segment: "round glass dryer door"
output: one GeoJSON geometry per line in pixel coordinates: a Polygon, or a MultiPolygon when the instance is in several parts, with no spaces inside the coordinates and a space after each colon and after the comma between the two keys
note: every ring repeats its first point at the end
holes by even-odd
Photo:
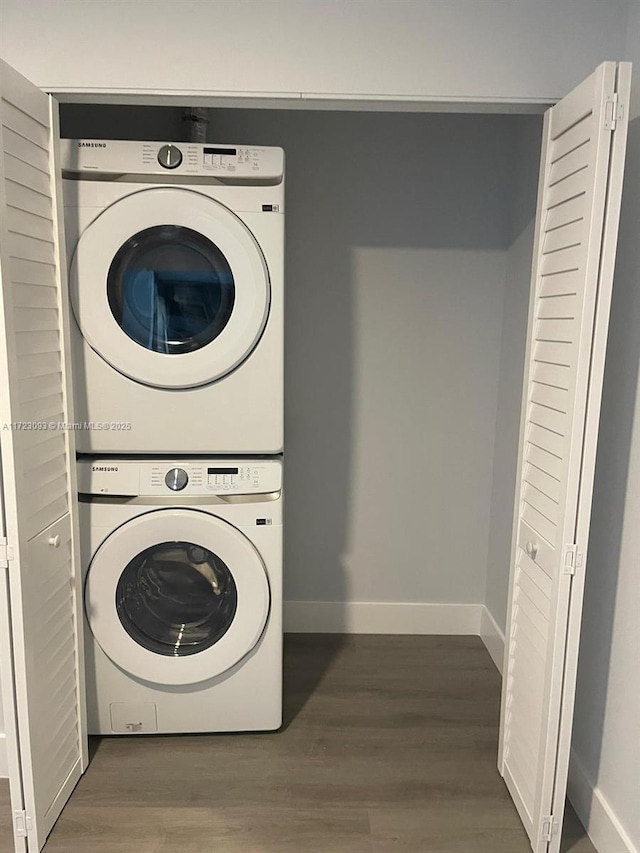
{"type": "Polygon", "coordinates": [[[139,382],[156,387],[173,388],[195,387],[217,380],[235,368],[251,353],[264,329],[270,305],[270,282],[263,254],[250,231],[228,208],[199,193],[186,189],[157,188],[135,192],[111,205],[88,226],[79,239],[71,264],[71,296],[75,316],[85,341],[116,370],[139,382]]]}
{"type": "Polygon", "coordinates": [[[115,664],[133,675],[150,682],[175,685],[197,683],[221,674],[244,658],[258,642],[267,621],[270,600],[267,576],[261,559],[248,539],[230,524],[198,510],[170,509],[149,512],[126,523],[111,534],[96,552],[88,571],[85,589],[85,606],[89,625],[99,645],[115,664]]]}

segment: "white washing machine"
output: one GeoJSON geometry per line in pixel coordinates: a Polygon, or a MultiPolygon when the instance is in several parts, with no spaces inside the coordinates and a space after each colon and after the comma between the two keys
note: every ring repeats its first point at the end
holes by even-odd
{"type": "Polygon", "coordinates": [[[63,186],[72,307],[76,421],[87,425],[75,435],[79,453],[170,453],[241,454],[280,453],[283,447],[283,330],[284,154],[281,148],[98,140],[63,140],[62,153],[63,186]]]}
{"type": "Polygon", "coordinates": [[[282,721],[282,465],[278,459],[146,459],[81,459],[78,464],[82,560],[85,577],[85,647],[89,733],[101,734],[251,731],[278,729],[282,721]]]}

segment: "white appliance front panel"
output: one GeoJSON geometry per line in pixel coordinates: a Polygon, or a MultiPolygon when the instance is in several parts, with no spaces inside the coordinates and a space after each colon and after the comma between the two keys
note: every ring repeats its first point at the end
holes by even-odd
{"type": "MultiPolygon", "coordinates": [[[[181,389],[165,389],[142,384],[117,371],[88,345],[73,318],[71,326],[75,373],[76,448],[81,453],[126,455],[131,454],[277,454],[283,450],[283,393],[284,215],[251,210],[239,216],[257,240],[266,260],[271,282],[271,303],[264,331],[250,355],[233,371],[214,383],[181,389]]],[[[148,185],[125,186],[109,182],[64,181],[69,249],[71,256],[79,230],[84,231],[100,212],[93,204],[111,203],[131,191],[148,190],[148,185]]],[[[226,204],[238,209],[243,204],[240,193],[250,193],[252,207],[258,207],[260,189],[279,194],[282,187],[221,187],[214,188],[226,204]]]]}
{"type": "Polygon", "coordinates": [[[199,459],[153,460],[83,459],[78,462],[78,489],[83,494],[151,497],[173,495],[179,500],[181,496],[198,496],[238,494],[243,495],[275,493],[282,489],[282,464],[278,461],[254,459],[199,459]]]}
{"type": "MultiPolygon", "coordinates": [[[[87,710],[89,733],[94,734],[132,734],[156,731],[160,733],[183,732],[227,732],[273,730],[280,726],[282,717],[282,500],[278,499],[258,508],[257,503],[221,503],[215,506],[215,517],[227,520],[246,536],[262,559],[269,581],[270,607],[264,631],[252,650],[230,669],[202,683],[169,686],[136,678],[116,665],[104,652],[87,624],[85,630],[89,676],[87,683],[87,710]],[[257,513],[273,516],[273,525],[256,525],[257,513]]],[[[81,499],[79,507],[82,536],[82,560],[84,577],[95,553],[116,529],[155,508],[150,505],[81,499]]]]}
{"type": "Polygon", "coordinates": [[[96,173],[102,175],[174,175],[186,179],[196,177],[221,178],[275,183],[282,180],[284,173],[284,151],[277,147],[258,147],[245,145],[126,141],[114,140],[64,139],[61,145],[63,173],[96,173]]]}

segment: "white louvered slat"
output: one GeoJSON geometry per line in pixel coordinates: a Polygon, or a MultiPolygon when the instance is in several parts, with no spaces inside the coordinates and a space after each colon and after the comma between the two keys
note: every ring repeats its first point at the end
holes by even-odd
{"type": "Polygon", "coordinates": [[[584,220],[577,220],[577,221],[564,224],[546,233],[543,242],[543,253],[546,254],[581,245],[585,238],[585,229],[584,220]]]}
{"type": "Polygon", "coordinates": [[[29,470],[33,458],[36,451],[46,443],[51,443],[61,433],[64,441],[65,437],[61,430],[51,430],[47,429],[30,429],[21,431],[18,435],[20,442],[20,450],[26,454],[25,464],[23,470],[29,470]]]}
{"type": "MultiPolygon", "coordinates": [[[[547,637],[546,632],[541,633],[535,623],[532,621],[530,613],[522,606],[522,602],[514,602],[517,608],[516,612],[517,618],[515,621],[515,631],[513,636],[517,637],[522,633],[526,640],[540,657],[544,660],[547,637]]],[[[520,663],[514,654],[511,664],[510,672],[520,668],[520,663]]]]}
{"type": "Polygon", "coordinates": [[[7,243],[7,250],[11,257],[21,260],[36,262],[40,264],[46,264],[53,272],[56,263],[55,246],[51,240],[44,240],[36,239],[12,232],[8,232],[7,243]]]}
{"type": "MultiPolygon", "coordinates": [[[[41,400],[47,399],[50,395],[52,384],[61,379],[62,376],[51,373],[38,376],[30,376],[23,379],[20,383],[19,400],[24,403],[36,403],[41,400]]],[[[47,427],[51,429],[55,427],[47,427]]]]}
{"type": "MultiPolygon", "coordinates": [[[[553,593],[553,580],[547,571],[543,554],[539,553],[534,560],[527,554],[525,550],[520,549],[518,556],[518,565],[521,571],[526,574],[541,590],[550,601],[553,593]]],[[[522,537],[523,539],[528,538],[528,534],[522,537]]]]}
{"type": "Polygon", "coordinates": [[[25,507],[25,527],[31,530],[42,529],[42,524],[51,516],[61,518],[69,509],[69,498],[66,487],[66,476],[61,476],[49,482],[36,493],[25,507]]]}
{"type": "Polygon", "coordinates": [[[38,431],[46,429],[41,424],[55,423],[57,418],[59,423],[64,423],[64,401],[62,393],[55,391],[54,393],[50,393],[45,396],[41,396],[36,399],[21,401],[19,408],[20,422],[38,425],[36,428],[38,431]]]}
{"type": "Polygon", "coordinates": [[[589,183],[589,170],[584,170],[569,176],[548,189],[547,198],[547,202],[548,208],[552,208],[578,197],[584,196],[587,191],[589,183]]]}
{"type": "MultiPolygon", "coordinates": [[[[528,638],[524,631],[519,631],[513,634],[512,640],[514,647],[518,647],[518,653],[512,661],[509,673],[519,678],[518,673],[521,669],[525,671],[534,670],[533,677],[538,677],[542,680],[544,677],[544,657],[528,638]]],[[[539,717],[528,724],[528,729],[531,733],[537,726],[539,729],[539,717]],[[536,725],[532,725],[535,721],[536,725]]],[[[510,702],[510,706],[513,712],[513,705],[520,705],[515,699],[513,691],[510,691],[509,696],[510,702]]],[[[522,707],[528,707],[528,703],[523,703],[522,707]]]]}
{"type": "Polygon", "coordinates": [[[53,220],[52,201],[50,197],[34,191],[20,184],[7,180],[5,190],[7,206],[15,210],[19,210],[26,213],[30,213],[38,217],[53,220]]]}
{"type": "Polygon", "coordinates": [[[11,807],[26,814],[28,851],[38,852],[88,761],[83,705],[82,599],[77,536],[73,435],[60,428],[73,420],[70,398],[69,350],[66,338],[67,309],[64,246],[59,230],[59,171],[53,163],[57,117],[52,100],[0,60],[0,348],[0,416],[4,426],[0,445],[6,534],[15,558],[8,563],[16,708],[19,724],[11,807]]]}
{"type": "Polygon", "coordinates": [[[20,283],[16,282],[14,285],[14,307],[28,310],[41,308],[45,309],[49,309],[57,312],[57,295],[55,287],[49,287],[28,283],[20,283]]]}
{"type": "Polygon", "coordinates": [[[582,120],[577,122],[572,125],[559,136],[553,140],[553,153],[550,158],[551,168],[569,154],[577,149],[585,146],[593,139],[592,128],[593,123],[590,119],[591,113],[589,113],[582,120]]]}
{"type": "Polygon", "coordinates": [[[48,149],[35,144],[24,144],[30,142],[14,131],[3,121],[4,127],[3,139],[4,145],[4,153],[29,166],[30,166],[44,174],[48,180],[49,174],[49,154],[48,149]]]}
{"type": "Polygon", "coordinates": [[[539,283],[539,294],[540,298],[572,294],[577,294],[579,287],[579,270],[574,271],[567,271],[556,274],[543,277],[539,283]]]}
{"type": "Polygon", "coordinates": [[[29,332],[21,333],[15,332],[15,344],[17,357],[19,358],[25,355],[46,354],[60,353],[60,336],[58,330],[54,330],[46,332],[41,332],[36,336],[29,332]]]}
{"type": "Polygon", "coordinates": [[[39,441],[25,442],[27,457],[24,468],[24,473],[26,478],[33,470],[37,470],[40,466],[44,466],[55,458],[63,455],[65,437],[61,431],[51,431],[38,434],[39,441]]]}
{"type": "Polygon", "coordinates": [[[564,436],[564,431],[566,428],[566,413],[562,411],[543,405],[537,404],[532,401],[530,412],[530,419],[531,423],[539,426],[554,432],[560,436],[564,436]]]}
{"type": "Polygon", "coordinates": [[[14,313],[17,332],[31,332],[54,331],[58,329],[59,315],[57,308],[49,309],[45,309],[34,305],[27,308],[15,306],[14,313]]]}
{"type": "MultiPolygon", "coordinates": [[[[570,380],[570,370],[568,366],[556,365],[544,362],[532,360],[532,382],[537,384],[544,385],[566,392],[569,390],[570,380]]],[[[562,407],[558,407],[566,411],[567,402],[565,398],[562,407]]]]}
{"type": "MultiPolygon", "coordinates": [[[[527,346],[527,368],[523,394],[517,496],[515,510],[502,702],[499,766],[536,853],[559,853],[559,832],[550,844],[543,831],[543,822],[550,814],[561,825],[567,772],[583,578],[576,577],[577,587],[566,569],[566,549],[576,543],[582,502],[589,506],[592,486],[597,408],[599,404],[612,269],[611,257],[605,268],[601,257],[603,229],[616,227],[621,172],[611,164],[611,133],[603,121],[618,78],[628,80],[614,63],[604,63],[593,75],[546,114],[537,211],[527,346]],[[600,344],[596,356],[591,349],[599,335],[600,344]],[[607,190],[615,173],[616,191],[607,190]],[[589,411],[592,425],[590,434],[586,428],[589,411]],[[605,213],[613,201],[613,213],[605,213]]],[[[586,539],[577,546],[586,552],[586,539]]]]}
{"type": "Polygon", "coordinates": [[[22,380],[49,374],[62,374],[62,364],[59,351],[53,353],[42,353],[30,354],[22,356],[18,363],[18,368],[17,375],[22,380]]]}
{"type": "Polygon", "coordinates": [[[526,450],[526,463],[531,463],[550,476],[561,482],[563,462],[563,460],[543,449],[529,443],[527,443],[526,450]]]}
{"type": "Polygon", "coordinates": [[[536,340],[546,341],[560,343],[573,343],[577,330],[577,325],[574,318],[555,319],[539,317],[535,327],[535,336],[536,340]]]}
{"type": "Polygon", "coordinates": [[[46,152],[49,152],[49,139],[48,118],[41,121],[4,99],[3,105],[2,122],[4,127],[12,131],[46,152]]]}
{"type": "Polygon", "coordinates": [[[554,366],[572,368],[571,355],[571,348],[566,342],[548,341],[543,340],[541,341],[536,341],[533,355],[535,360],[541,362],[554,366]]]}
{"type": "Polygon", "coordinates": [[[555,230],[566,226],[575,222],[579,222],[584,220],[586,210],[585,197],[580,196],[572,199],[568,200],[563,204],[558,205],[547,212],[544,229],[544,233],[551,233],[555,230]]]}
{"type": "Polygon", "coordinates": [[[529,443],[551,454],[561,460],[563,459],[564,444],[565,444],[563,436],[529,421],[528,439],[529,443]]]}
{"type": "Polygon", "coordinates": [[[591,143],[585,142],[572,150],[552,164],[549,171],[549,186],[554,186],[561,181],[588,168],[590,160],[593,156],[591,143]]]}
{"type": "Polygon", "coordinates": [[[560,499],[561,495],[561,486],[560,481],[556,479],[532,463],[529,456],[527,462],[523,469],[523,481],[535,486],[539,490],[557,503],[560,499]]]}
{"type": "Polygon", "coordinates": [[[46,241],[50,239],[52,227],[52,221],[48,218],[35,215],[31,212],[9,206],[7,208],[7,221],[9,231],[37,239],[46,241]]]}
{"type": "Polygon", "coordinates": [[[50,265],[30,260],[9,257],[8,262],[9,270],[13,281],[17,283],[32,284],[56,288],[55,275],[55,268],[50,265]]]}
{"type": "Polygon", "coordinates": [[[566,414],[568,406],[567,389],[548,384],[537,379],[532,381],[531,394],[532,402],[555,410],[560,413],[566,414]]]}
{"type": "Polygon", "coordinates": [[[5,175],[8,180],[34,191],[47,198],[51,198],[51,192],[49,179],[47,175],[29,164],[10,155],[5,155],[4,160],[4,165],[5,175]]]}
{"type": "Polygon", "coordinates": [[[523,499],[541,515],[553,524],[555,528],[558,523],[559,507],[557,502],[549,498],[542,492],[534,486],[525,481],[523,485],[523,499]]]}
{"type": "Polygon", "coordinates": [[[55,481],[59,481],[64,477],[65,471],[65,459],[59,455],[38,466],[32,467],[30,471],[25,471],[25,481],[28,485],[31,483],[36,483],[40,486],[47,485],[55,481]]]}
{"type": "Polygon", "coordinates": [[[522,592],[535,608],[539,611],[543,626],[547,626],[550,616],[550,605],[549,596],[545,594],[541,588],[536,584],[530,574],[525,571],[521,568],[519,579],[519,585],[522,592]]]}
{"type": "Polygon", "coordinates": [[[578,301],[575,294],[558,294],[541,297],[538,306],[538,311],[537,315],[539,319],[560,319],[575,318],[578,307],[578,301]]]}
{"type": "Polygon", "coordinates": [[[551,275],[578,270],[583,260],[584,252],[582,247],[579,245],[570,247],[548,254],[542,254],[539,261],[540,275],[551,275]]]}

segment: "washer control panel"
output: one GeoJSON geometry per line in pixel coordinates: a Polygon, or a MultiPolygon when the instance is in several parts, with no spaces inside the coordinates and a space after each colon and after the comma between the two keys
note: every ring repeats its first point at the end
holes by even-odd
{"type": "Polygon", "coordinates": [[[261,147],[242,145],[220,145],[196,143],[140,142],[118,140],[62,139],[61,144],[61,158],[62,172],[74,175],[91,172],[106,175],[165,175],[169,172],[176,175],[230,179],[253,180],[265,183],[280,183],[284,174],[284,151],[278,147],[261,147]]]}
{"type": "Polygon", "coordinates": [[[78,490],[84,494],[152,497],[175,495],[177,500],[180,496],[232,495],[264,494],[281,491],[282,486],[282,464],[280,460],[266,459],[205,459],[157,460],[81,459],[78,463],[78,490]]]}

